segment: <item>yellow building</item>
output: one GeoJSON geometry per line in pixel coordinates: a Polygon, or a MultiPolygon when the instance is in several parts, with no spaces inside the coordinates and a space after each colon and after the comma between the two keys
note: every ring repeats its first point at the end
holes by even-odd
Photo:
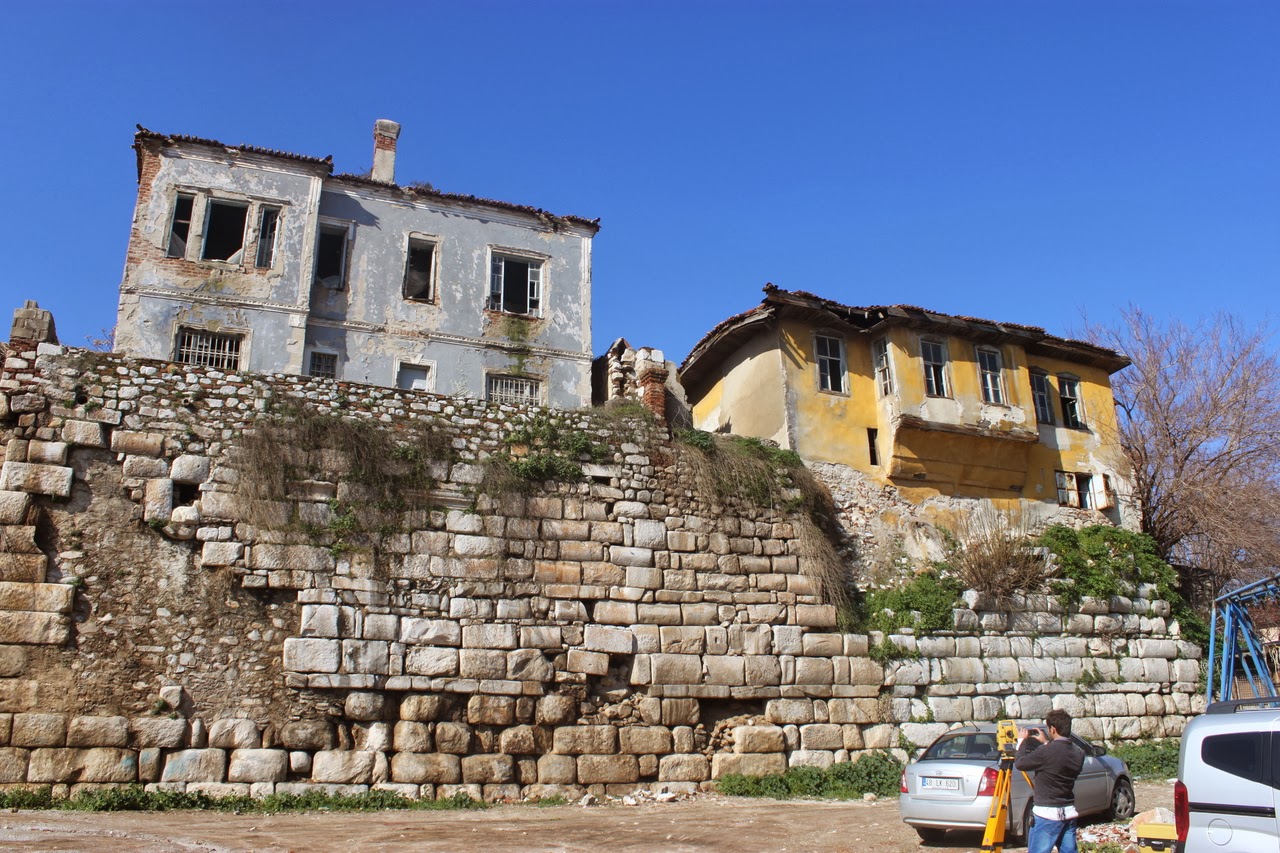
{"type": "Polygon", "coordinates": [[[697,428],[769,439],[813,462],[843,463],[879,483],[894,485],[907,500],[918,505],[938,496],[982,498],[1003,509],[1034,504],[1044,511],[1057,506],[1103,511],[1114,523],[1123,522],[1116,498],[1125,470],[1109,376],[1130,363],[1123,354],[1087,343],[1056,337],[1039,328],[935,313],[911,306],[850,307],[800,291],[789,292],[767,284],[761,305],[720,323],[697,344],[679,370],[697,428]]]}

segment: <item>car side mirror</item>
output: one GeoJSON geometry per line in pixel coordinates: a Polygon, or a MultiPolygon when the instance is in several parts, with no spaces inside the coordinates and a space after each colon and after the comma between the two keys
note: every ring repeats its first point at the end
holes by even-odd
{"type": "Polygon", "coordinates": [[[1096,757],[1102,757],[1107,755],[1107,747],[1100,745],[1093,745],[1093,755],[1096,757]]]}

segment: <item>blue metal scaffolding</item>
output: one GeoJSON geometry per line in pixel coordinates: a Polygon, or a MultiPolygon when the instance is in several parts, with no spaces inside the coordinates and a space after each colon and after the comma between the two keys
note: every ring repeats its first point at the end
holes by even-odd
{"type": "Polygon", "coordinates": [[[1249,611],[1251,607],[1268,602],[1280,601],[1280,572],[1269,578],[1251,583],[1222,594],[1215,599],[1211,624],[1206,698],[1209,703],[1244,698],[1279,697],[1271,670],[1263,649],[1263,643],[1249,611]],[[1252,697],[1234,696],[1237,680],[1241,675],[1254,693],[1252,697]],[[1215,684],[1215,669],[1220,662],[1220,670],[1215,684]],[[1216,648],[1220,637],[1222,648],[1216,648]]]}

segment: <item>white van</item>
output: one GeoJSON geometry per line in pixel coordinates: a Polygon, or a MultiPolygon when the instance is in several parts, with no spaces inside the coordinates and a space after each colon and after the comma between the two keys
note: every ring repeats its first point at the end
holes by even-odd
{"type": "Polygon", "coordinates": [[[1277,808],[1280,804],[1280,697],[1213,703],[1205,714],[1190,721],[1183,732],[1174,800],[1177,837],[1176,853],[1256,853],[1280,851],[1280,822],[1277,818],[1277,808]]]}

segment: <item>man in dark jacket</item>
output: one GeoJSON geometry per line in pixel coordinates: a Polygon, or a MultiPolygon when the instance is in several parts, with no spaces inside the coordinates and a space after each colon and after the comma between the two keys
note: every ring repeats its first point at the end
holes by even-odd
{"type": "Polygon", "coordinates": [[[1015,760],[1015,769],[1028,772],[1035,771],[1034,786],[1033,822],[1028,835],[1028,853],[1051,853],[1055,845],[1060,853],[1078,853],[1076,834],[1078,814],[1074,804],[1074,785],[1085,761],[1085,754],[1070,737],[1072,720],[1067,712],[1055,708],[1046,715],[1046,730],[1024,729],[1019,732],[1021,740],[1015,760]]]}

